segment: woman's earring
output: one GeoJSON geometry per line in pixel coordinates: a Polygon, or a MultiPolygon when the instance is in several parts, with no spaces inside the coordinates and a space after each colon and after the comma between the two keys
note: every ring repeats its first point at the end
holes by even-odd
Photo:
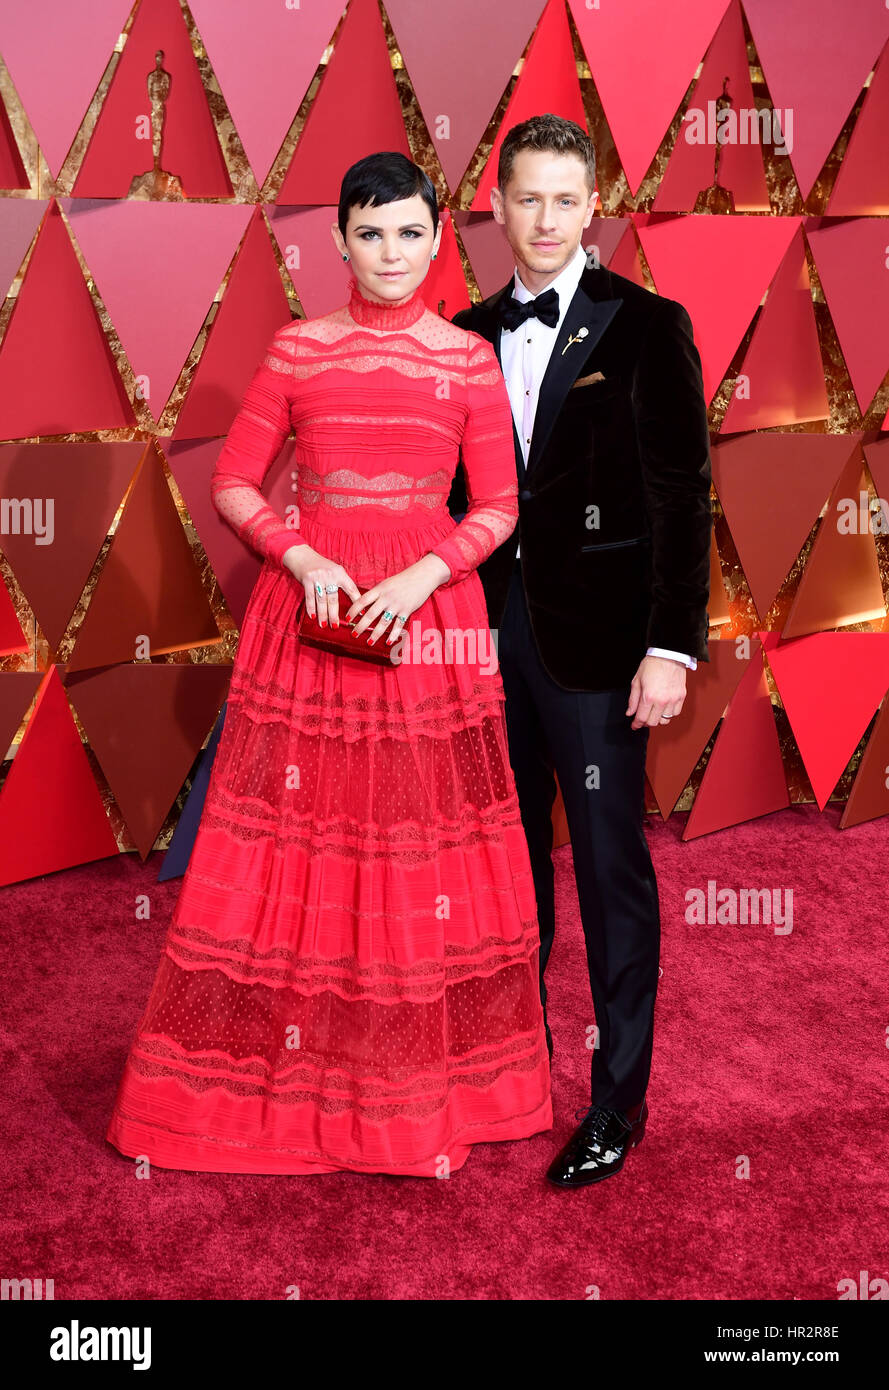
{"type": "Polygon", "coordinates": [[[349,256],[347,253],[343,253],[342,258],[345,263],[349,260],[349,256]]]}
{"type": "Polygon", "coordinates": [[[431,260],[435,261],[437,254],[438,253],[434,252],[431,255],[431,260]]]}

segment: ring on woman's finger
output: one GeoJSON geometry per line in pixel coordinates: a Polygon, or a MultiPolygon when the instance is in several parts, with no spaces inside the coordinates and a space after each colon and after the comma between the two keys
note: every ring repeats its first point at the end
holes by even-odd
{"type": "Polygon", "coordinates": [[[382,615],[384,620],[389,621],[395,616],[391,610],[386,609],[382,615]]]}

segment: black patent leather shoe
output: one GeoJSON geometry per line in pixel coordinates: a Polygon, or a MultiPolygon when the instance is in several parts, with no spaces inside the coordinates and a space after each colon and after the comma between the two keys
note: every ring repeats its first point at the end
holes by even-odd
{"type": "Polygon", "coordinates": [[[642,1102],[628,1110],[622,1112],[597,1105],[592,1105],[587,1112],[575,1112],[584,1116],[575,1133],[549,1167],[546,1177],[555,1184],[564,1187],[580,1187],[601,1181],[621,1170],[629,1150],[640,1143],[644,1135],[648,1114],[647,1101],[643,1098],[642,1102]]]}

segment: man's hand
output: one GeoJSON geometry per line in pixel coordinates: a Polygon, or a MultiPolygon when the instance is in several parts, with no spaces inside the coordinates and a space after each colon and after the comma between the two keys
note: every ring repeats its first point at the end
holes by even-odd
{"type": "Polygon", "coordinates": [[[631,683],[630,696],[626,714],[635,716],[632,722],[632,728],[653,727],[679,714],[686,696],[686,666],[681,662],[670,658],[648,655],[643,658],[631,683]]]}

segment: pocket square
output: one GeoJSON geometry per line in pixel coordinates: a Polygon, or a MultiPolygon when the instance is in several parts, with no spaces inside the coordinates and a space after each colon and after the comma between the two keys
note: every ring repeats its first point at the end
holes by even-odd
{"type": "Polygon", "coordinates": [[[605,380],[603,374],[597,371],[589,375],[577,379],[572,385],[571,389],[587,385],[596,382],[605,380]]]}

